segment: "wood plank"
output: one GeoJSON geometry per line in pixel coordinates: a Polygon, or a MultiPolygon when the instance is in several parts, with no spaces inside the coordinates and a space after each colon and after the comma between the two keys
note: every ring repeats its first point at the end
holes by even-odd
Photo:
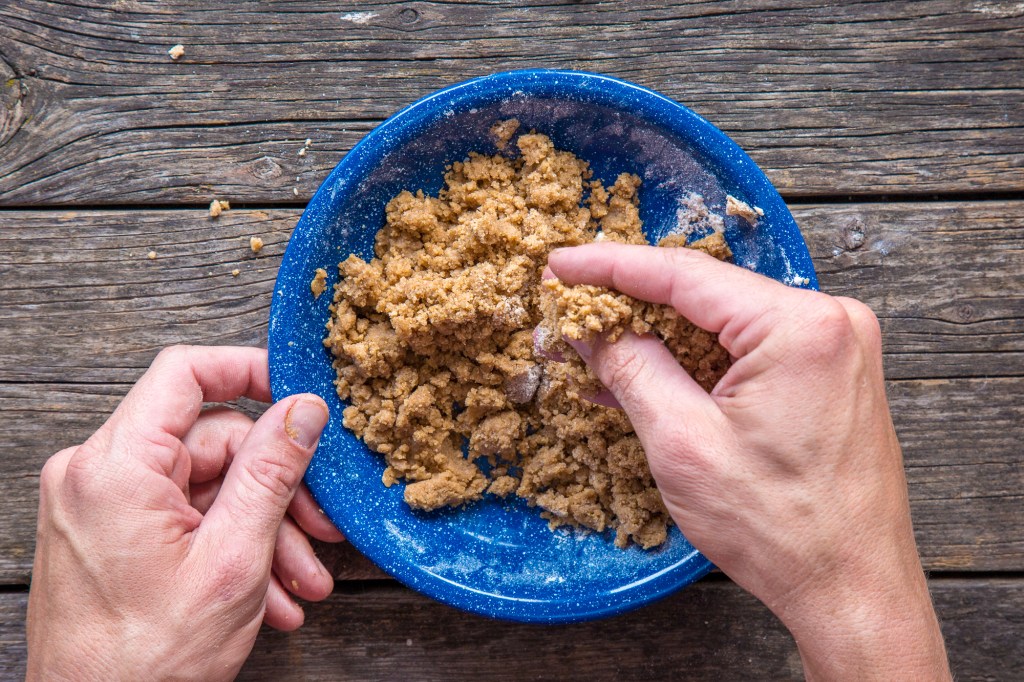
{"type": "MultiPolygon", "coordinates": [[[[933,570],[1024,571],[1024,539],[1020,532],[1020,511],[1024,505],[1024,406],[1021,400],[1024,378],[907,381],[889,382],[890,403],[903,446],[916,533],[925,566],[933,570]]],[[[5,481],[0,499],[0,583],[28,583],[32,559],[39,469],[51,453],[84,440],[103,422],[127,389],[127,385],[39,384],[0,384],[0,480],[5,481]]],[[[327,566],[342,580],[379,578],[382,574],[349,547],[328,549],[321,547],[327,566]]]]}
{"type": "Polygon", "coordinates": [[[294,185],[305,200],[318,182],[367,130],[401,107],[430,92],[463,79],[513,68],[562,67],[609,73],[652,87],[691,107],[735,137],[788,196],[851,194],[1020,191],[1024,184],[1024,88],[1019,34],[1024,25],[1024,12],[1015,0],[828,3],[819,0],[699,1],[671,7],[655,0],[590,3],[389,2],[347,3],[242,3],[217,0],[184,8],[146,0],[123,0],[117,3],[25,0],[0,5],[0,202],[8,205],[208,202],[212,193],[247,201],[292,202],[294,185]],[[176,63],[167,56],[169,46],[184,42],[187,53],[176,63]],[[315,143],[306,158],[297,157],[298,144],[309,136],[315,143]]]}
{"type": "MultiPolygon", "coordinates": [[[[498,622],[456,611],[391,583],[365,584],[336,591],[325,603],[306,605],[306,625],[292,634],[262,631],[239,680],[361,680],[368,679],[467,680],[491,679],[616,680],[684,679],[695,680],[803,679],[794,641],[770,612],[728,580],[707,580],[636,612],[597,622],[551,627],[498,622]]],[[[1024,666],[1024,585],[1020,579],[932,580],[931,589],[942,624],[953,671],[957,680],[1015,680],[1024,666]]],[[[2,679],[22,679],[25,665],[24,620],[26,593],[0,594],[0,666],[2,679]]]]}
{"type": "MultiPolygon", "coordinates": [[[[264,345],[271,294],[280,260],[299,212],[293,209],[228,211],[214,221],[200,210],[100,211],[0,211],[0,343],[6,361],[0,365],[0,381],[133,382],[162,346],[179,343],[264,345]],[[260,235],[267,245],[258,257],[247,247],[250,235],[260,235]],[[155,249],[155,261],[145,255],[155,249]]],[[[792,209],[807,239],[824,291],[864,299],[882,319],[887,376],[892,379],[1024,375],[1024,201],[798,205],[792,209]]]]}

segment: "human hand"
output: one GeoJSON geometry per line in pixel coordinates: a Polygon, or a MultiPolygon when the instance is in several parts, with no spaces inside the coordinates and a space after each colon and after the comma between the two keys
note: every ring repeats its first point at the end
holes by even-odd
{"type": "Polygon", "coordinates": [[[563,283],[607,286],[640,299],[670,305],[697,325],[716,334],[735,362],[709,396],[686,374],[659,339],[627,335],[612,345],[600,339],[578,350],[631,419],[669,512],[688,539],[731,578],[764,602],[795,635],[809,679],[949,679],[944,649],[913,537],[902,459],[885,396],[879,324],[870,309],[856,301],[793,288],[689,249],[634,246],[606,243],[554,250],[548,267],[563,283]]]}
{"type": "Polygon", "coordinates": [[[304,531],[327,542],[342,539],[300,482],[329,414],[322,399],[313,395],[291,396],[270,407],[257,422],[227,407],[202,411],[203,402],[222,402],[245,396],[265,403],[271,399],[265,349],[179,346],[163,350],[105,424],[84,443],[51,456],[42,470],[36,552],[28,610],[28,679],[231,679],[248,656],[262,621],[277,629],[291,630],[302,624],[303,612],[290,595],[320,601],[333,590],[333,578],[315,557],[304,531]]]}

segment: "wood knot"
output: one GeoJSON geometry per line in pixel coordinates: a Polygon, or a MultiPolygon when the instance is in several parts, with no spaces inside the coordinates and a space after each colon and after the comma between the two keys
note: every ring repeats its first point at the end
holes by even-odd
{"type": "Polygon", "coordinates": [[[416,23],[419,19],[419,12],[415,9],[407,7],[401,10],[398,15],[401,22],[405,24],[411,24],[416,23]]]}
{"type": "Polygon", "coordinates": [[[268,180],[276,178],[282,175],[282,168],[278,163],[269,157],[265,156],[254,161],[248,166],[247,171],[254,177],[261,180],[268,180]]]}
{"type": "Polygon", "coordinates": [[[956,309],[956,314],[961,322],[969,322],[975,318],[975,310],[973,306],[969,304],[961,304],[956,309]]]}
{"type": "Polygon", "coordinates": [[[864,232],[858,227],[853,226],[845,229],[843,233],[843,241],[847,250],[856,250],[863,246],[865,239],[864,232]]]}
{"type": "Polygon", "coordinates": [[[9,64],[0,59],[0,146],[7,143],[27,120],[27,113],[25,103],[28,87],[24,81],[9,64]]]}

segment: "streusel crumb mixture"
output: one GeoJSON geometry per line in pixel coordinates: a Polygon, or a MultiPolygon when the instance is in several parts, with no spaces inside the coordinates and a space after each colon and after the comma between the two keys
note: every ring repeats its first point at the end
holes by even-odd
{"type": "MultiPolygon", "coordinates": [[[[614,528],[618,547],[633,542],[647,549],[663,543],[671,521],[649,471],[642,448],[624,412],[594,404],[581,397],[594,391],[596,379],[561,338],[604,334],[614,339],[626,330],[660,335],[692,375],[709,390],[728,367],[729,358],[713,335],[698,329],[673,310],[593,287],[565,287],[555,280],[541,281],[550,250],[601,239],[645,244],[638,211],[639,177],[623,173],[609,189],[593,179],[586,163],[568,152],[558,151],[547,136],[530,132],[517,138],[518,157],[472,155],[450,166],[438,197],[404,191],[387,203],[385,227],[376,236],[375,257],[368,262],[352,254],[340,265],[325,345],[334,353],[338,395],[349,402],[343,424],[385,458],[384,485],[406,481],[405,500],[413,508],[430,510],[473,502],[488,493],[503,497],[514,494],[541,508],[552,528],[567,525],[601,531],[614,528]]],[[[715,235],[698,243],[719,258],[730,256],[724,238],[715,235]]],[[[496,140],[503,147],[515,125],[496,127],[496,140]]]]}

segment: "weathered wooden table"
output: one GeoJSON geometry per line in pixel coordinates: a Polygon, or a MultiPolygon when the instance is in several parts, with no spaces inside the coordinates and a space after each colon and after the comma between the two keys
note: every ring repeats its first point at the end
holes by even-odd
{"type": "MultiPolygon", "coordinates": [[[[762,166],[790,204],[810,246],[824,290],[864,299],[881,318],[891,401],[905,454],[917,534],[958,680],[1024,677],[1024,124],[1024,4],[998,0],[830,3],[814,0],[630,2],[226,2],[0,0],[0,580],[0,676],[21,677],[25,663],[24,617],[32,559],[38,470],[52,451],[82,440],[101,423],[160,348],[171,343],[264,344],[272,283],[289,234],[311,193],[347,150],[385,117],[426,92],[471,77],[511,68],[562,67],[610,73],[654,88],[692,107],[725,130],[762,166]],[[205,210],[213,196],[230,200],[234,209],[212,222],[205,210]],[[261,235],[268,245],[257,258],[248,250],[248,236],[261,235]],[[172,62],[166,50],[184,43],[185,55],[172,62]],[[306,137],[313,141],[306,156],[296,154],[306,137]]],[[[324,550],[340,581],[332,598],[307,608],[307,625],[295,634],[263,633],[243,678],[790,679],[802,674],[793,642],[768,611],[720,575],[657,604],[609,621],[547,628],[494,622],[434,603],[392,582],[348,548],[324,550]]]]}

